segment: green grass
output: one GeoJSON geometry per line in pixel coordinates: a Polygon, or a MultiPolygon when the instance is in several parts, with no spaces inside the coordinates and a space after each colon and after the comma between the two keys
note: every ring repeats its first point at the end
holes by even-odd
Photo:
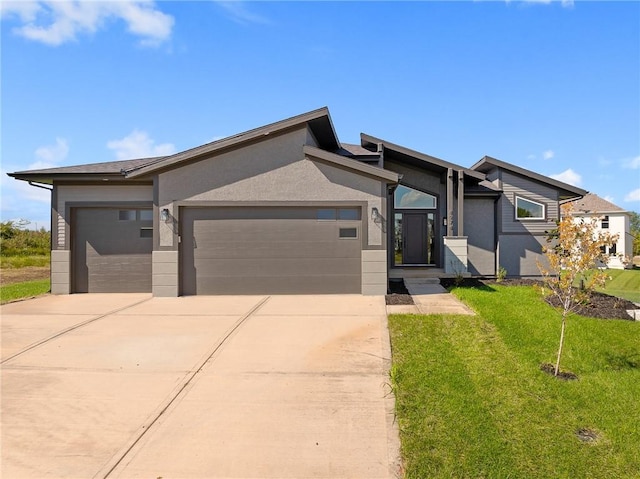
{"type": "Polygon", "coordinates": [[[50,255],[30,255],[26,256],[0,256],[0,268],[7,269],[14,269],[32,266],[41,267],[46,267],[50,265],[50,255]]]}
{"type": "Polygon", "coordinates": [[[601,290],[602,292],[629,300],[640,303],[640,269],[628,270],[617,270],[609,269],[606,273],[613,278],[607,281],[605,288],[601,290]]]}
{"type": "Polygon", "coordinates": [[[497,286],[481,288],[457,288],[453,292],[479,312],[478,316],[430,315],[394,315],[390,317],[393,358],[391,374],[397,400],[396,408],[407,478],[617,478],[640,477],[640,322],[573,317],[569,319],[562,368],[578,374],[579,381],[560,381],[540,371],[540,363],[554,362],[560,327],[559,314],[540,299],[534,288],[497,286]],[[596,430],[602,435],[595,443],[582,443],[574,433],[584,427],[596,430]]]}
{"type": "Polygon", "coordinates": [[[43,279],[45,280],[40,280],[17,283],[0,286],[0,303],[3,304],[10,301],[23,298],[27,298],[40,295],[50,291],[50,279],[43,279]]]}

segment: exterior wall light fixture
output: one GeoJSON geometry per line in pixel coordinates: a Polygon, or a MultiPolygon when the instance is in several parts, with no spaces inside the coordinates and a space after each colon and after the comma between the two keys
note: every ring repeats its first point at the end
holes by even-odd
{"type": "Polygon", "coordinates": [[[371,217],[372,221],[376,222],[376,223],[380,221],[381,220],[381,216],[379,210],[375,207],[372,208],[371,217]]]}
{"type": "Polygon", "coordinates": [[[160,215],[160,220],[164,222],[167,222],[169,219],[169,210],[166,208],[165,208],[161,210],[160,215]]]}

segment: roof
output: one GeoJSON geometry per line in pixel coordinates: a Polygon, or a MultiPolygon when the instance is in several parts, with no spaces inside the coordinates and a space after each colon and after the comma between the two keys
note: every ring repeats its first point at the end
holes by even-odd
{"type": "Polygon", "coordinates": [[[165,157],[151,157],[149,158],[144,158],[78,165],[52,168],[22,171],[12,173],[8,173],[8,175],[17,179],[46,183],[50,183],[55,178],[62,178],[69,175],[75,178],[82,175],[117,176],[122,178],[122,171],[128,169],[141,167],[161,160],[165,157]]]}
{"type": "Polygon", "coordinates": [[[589,193],[582,198],[571,202],[575,208],[573,214],[579,214],[583,213],[590,214],[617,213],[627,213],[627,211],[593,193],[589,193]]]}
{"type": "Polygon", "coordinates": [[[183,163],[201,159],[206,156],[224,151],[262,138],[271,135],[297,128],[306,123],[313,133],[319,145],[324,149],[335,151],[341,148],[327,107],[318,109],[219,140],[165,157],[156,162],[136,168],[132,168],[125,171],[126,176],[132,178],[179,166],[183,163]]]}
{"type": "Polygon", "coordinates": [[[487,156],[485,156],[471,167],[472,170],[487,173],[496,168],[506,170],[549,185],[560,190],[560,199],[568,199],[586,195],[587,191],[572,185],[551,178],[500,160],[487,156]]]}
{"type": "Polygon", "coordinates": [[[466,176],[472,177],[481,182],[486,179],[485,175],[472,170],[414,150],[362,133],[361,136],[361,143],[363,148],[372,147],[382,144],[384,148],[384,152],[385,158],[390,157],[394,157],[402,161],[415,162],[420,166],[430,165],[432,169],[442,172],[450,168],[457,171],[462,170],[466,176]],[[387,154],[391,151],[391,155],[387,154]]]}
{"type": "Polygon", "coordinates": [[[379,156],[378,152],[367,149],[358,144],[341,143],[342,148],[335,153],[343,156],[352,157],[361,157],[378,158],[379,156]]]}
{"type": "Polygon", "coordinates": [[[304,154],[312,157],[316,159],[344,169],[351,170],[359,174],[363,174],[390,183],[398,183],[401,176],[397,173],[374,166],[363,163],[354,159],[346,158],[340,155],[329,152],[312,146],[306,145],[303,149],[304,154]]]}

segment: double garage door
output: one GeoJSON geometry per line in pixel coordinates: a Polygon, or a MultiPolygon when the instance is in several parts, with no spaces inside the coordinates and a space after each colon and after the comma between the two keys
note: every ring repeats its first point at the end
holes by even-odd
{"type": "Polygon", "coordinates": [[[205,208],[186,207],[181,209],[181,291],[182,295],[209,294],[297,294],[320,293],[361,293],[361,259],[362,239],[360,208],[247,207],[205,208]]]}

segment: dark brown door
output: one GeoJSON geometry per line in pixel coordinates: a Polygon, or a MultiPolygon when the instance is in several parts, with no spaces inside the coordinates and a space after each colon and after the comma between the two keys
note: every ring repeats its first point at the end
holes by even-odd
{"type": "Polygon", "coordinates": [[[423,213],[403,213],[403,222],[404,230],[403,235],[404,241],[403,264],[428,264],[427,231],[427,214],[423,213]]]}

